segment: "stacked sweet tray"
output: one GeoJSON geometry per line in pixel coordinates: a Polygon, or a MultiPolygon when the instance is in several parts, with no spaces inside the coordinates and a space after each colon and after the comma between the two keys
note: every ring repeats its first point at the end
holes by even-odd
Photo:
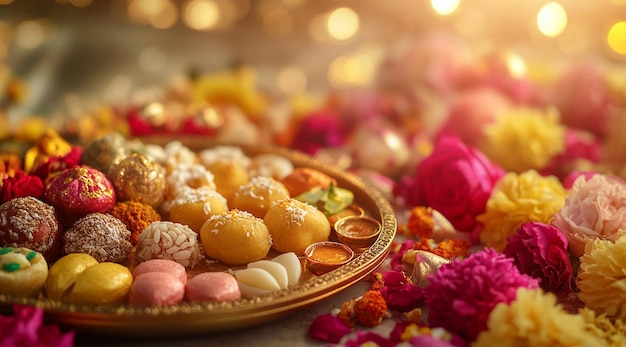
{"type": "MultiPolygon", "coordinates": [[[[379,236],[369,248],[357,253],[351,261],[334,270],[318,276],[308,271],[304,257],[299,257],[304,269],[299,283],[282,290],[254,297],[244,297],[240,300],[221,302],[183,302],[177,305],[161,306],[105,305],[87,305],[57,301],[41,297],[33,298],[0,295],[0,310],[9,311],[14,304],[33,305],[44,308],[47,320],[78,331],[130,336],[172,336],[202,332],[223,331],[258,324],[282,317],[334,295],[366,277],[382,263],[389,252],[396,233],[396,220],[391,206],[377,189],[370,186],[357,177],[301,153],[285,148],[258,146],[240,146],[246,155],[275,154],[289,159],[295,167],[309,167],[320,171],[334,178],[338,186],[351,190],[354,194],[354,204],[362,208],[367,216],[379,221],[382,227],[379,236]]],[[[226,271],[239,269],[216,262],[201,261],[194,269],[188,271],[189,277],[204,271],[226,271]]],[[[215,146],[206,139],[190,138],[182,142],[191,149],[197,151],[215,146]]],[[[131,269],[136,263],[133,251],[126,264],[131,269]]],[[[271,250],[268,259],[278,254],[271,250]]],[[[151,139],[157,143],[164,141],[151,139]]]]}

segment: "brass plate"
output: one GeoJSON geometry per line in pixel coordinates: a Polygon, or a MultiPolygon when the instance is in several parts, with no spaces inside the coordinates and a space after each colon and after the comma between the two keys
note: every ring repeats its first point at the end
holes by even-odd
{"type": "MultiPolygon", "coordinates": [[[[8,312],[13,304],[35,305],[44,308],[47,320],[78,331],[102,334],[132,336],[177,336],[205,332],[225,331],[275,320],[327,298],[366,277],[382,263],[388,254],[395,236],[397,224],[392,207],[378,190],[368,185],[357,177],[298,152],[283,148],[260,146],[241,146],[245,153],[250,156],[266,153],[271,153],[281,155],[291,160],[295,167],[308,166],[319,170],[335,178],[339,186],[352,190],[355,195],[355,202],[366,210],[367,214],[381,222],[382,230],[378,239],[371,247],[344,266],[321,276],[314,276],[305,269],[301,283],[284,290],[253,298],[245,298],[237,301],[216,303],[182,303],[177,305],[160,307],[147,307],[124,305],[80,305],[44,299],[25,298],[0,295],[0,311],[8,312]]],[[[216,145],[208,139],[186,139],[182,142],[192,149],[198,151],[216,145]]],[[[163,144],[167,139],[144,139],[144,141],[163,144]]]]}

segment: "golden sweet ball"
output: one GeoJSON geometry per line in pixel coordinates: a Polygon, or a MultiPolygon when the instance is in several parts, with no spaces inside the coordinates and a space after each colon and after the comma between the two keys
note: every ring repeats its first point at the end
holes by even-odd
{"type": "Polygon", "coordinates": [[[126,267],[117,263],[107,262],[102,262],[87,268],[79,275],[73,285],[61,300],[69,302],[81,304],[97,304],[95,305],[119,304],[124,303],[127,299],[133,279],[131,271],[126,267]]]}
{"type": "Polygon", "coordinates": [[[143,154],[136,153],[123,159],[118,163],[113,166],[109,172],[109,177],[113,184],[119,201],[136,201],[149,204],[154,207],[158,207],[163,202],[166,186],[166,172],[163,166],[143,154]]]}
{"type": "Polygon", "coordinates": [[[233,210],[210,217],[202,226],[200,239],[205,253],[209,257],[230,265],[241,265],[266,258],[272,244],[269,231],[263,220],[245,211],[235,209],[233,210]]]}
{"type": "Polygon", "coordinates": [[[259,218],[263,218],[270,207],[274,202],[289,198],[289,192],[285,186],[280,182],[270,177],[264,176],[256,176],[251,178],[248,183],[239,187],[229,202],[229,207],[233,209],[238,209],[246,211],[259,218]]]}
{"type": "Polygon", "coordinates": [[[81,273],[88,268],[98,264],[98,261],[90,255],[83,253],[73,253],[64,256],[58,260],[50,267],[48,276],[45,287],[47,297],[54,300],[61,300],[72,287],[81,273]]]}
{"type": "Polygon", "coordinates": [[[235,161],[222,160],[218,160],[205,167],[213,174],[217,191],[228,200],[230,200],[238,189],[249,182],[249,177],[245,168],[239,163],[235,161]]]}
{"type": "Polygon", "coordinates": [[[330,235],[331,227],[327,218],[322,212],[312,205],[293,199],[286,199],[273,204],[268,210],[264,218],[264,221],[272,237],[274,249],[281,252],[293,252],[299,255],[303,255],[306,248],[312,243],[322,241],[327,241],[330,235]]]}
{"type": "Polygon", "coordinates": [[[169,219],[174,222],[189,226],[194,232],[199,233],[202,226],[210,216],[229,211],[227,200],[218,192],[207,187],[202,187],[195,189],[186,187],[170,204],[169,219]]]}
{"type": "Polygon", "coordinates": [[[94,140],[86,147],[83,153],[82,160],[84,164],[95,168],[107,174],[111,168],[117,163],[130,155],[130,150],[128,147],[126,139],[119,133],[109,133],[94,140]]]}

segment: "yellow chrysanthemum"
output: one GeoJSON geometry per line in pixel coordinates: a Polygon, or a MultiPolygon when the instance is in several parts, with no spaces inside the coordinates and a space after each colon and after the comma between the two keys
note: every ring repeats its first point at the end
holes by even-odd
{"type": "Polygon", "coordinates": [[[586,323],[586,330],[598,337],[604,340],[608,347],[626,347],[626,325],[621,319],[613,320],[609,319],[606,314],[596,315],[594,311],[586,308],[579,309],[579,315],[582,316],[586,323]]]}
{"type": "Polygon", "coordinates": [[[577,285],[580,290],[579,297],[586,305],[586,307],[600,313],[605,313],[610,318],[626,319],[626,236],[622,236],[614,242],[607,240],[597,239],[586,244],[584,253],[580,258],[580,268],[576,279],[577,285]]]}
{"type": "Polygon", "coordinates": [[[565,148],[565,127],[560,124],[558,111],[554,108],[547,109],[545,112],[539,109],[515,108],[492,124],[488,125],[485,130],[485,139],[478,145],[479,149],[493,161],[508,171],[521,172],[533,169],[537,170],[545,167],[554,156],[562,152],[565,148]]]}
{"type": "Polygon", "coordinates": [[[566,191],[558,179],[553,176],[541,176],[536,170],[530,170],[519,174],[508,172],[495,186],[493,192],[487,203],[485,212],[477,217],[478,221],[483,223],[484,227],[480,234],[480,241],[488,247],[501,251],[505,248],[508,237],[514,233],[524,222],[530,221],[541,222],[549,224],[555,213],[563,207],[566,196],[566,191]]]}
{"type": "Polygon", "coordinates": [[[491,311],[487,325],[487,330],[480,334],[472,347],[493,346],[505,347],[510,346],[556,347],[593,346],[603,346],[603,340],[585,329],[586,323],[582,316],[569,314],[558,304],[555,294],[524,288],[520,288],[517,293],[516,299],[508,305],[500,303],[491,311]]]}

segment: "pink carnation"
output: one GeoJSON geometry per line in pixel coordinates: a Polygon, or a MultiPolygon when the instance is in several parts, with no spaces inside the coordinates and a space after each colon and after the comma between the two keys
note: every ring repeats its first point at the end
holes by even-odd
{"type": "Polygon", "coordinates": [[[538,222],[525,222],[509,239],[503,253],[513,259],[520,272],[540,280],[540,286],[545,291],[559,293],[566,295],[570,293],[572,288],[573,271],[568,252],[568,241],[556,227],[538,222]]]}
{"type": "Polygon", "coordinates": [[[565,135],[565,148],[563,152],[553,157],[548,164],[542,171],[542,175],[554,175],[563,180],[571,172],[577,170],[582,165],[590,163],[600,163],[602,150],[600,141],[589,132],[567,128],[565,135]]]}
{"type": "Polygon", "coordinates": [[[457,138],[443,138],[437,144],[430,156],[426,158],[417,165],[413,179],[406,177],[395,186],[393,191],[395,195],[404,198],[408,207],[421,206],[428,206],[438,211],[451,222],[457,230],[468,232],[475,231],[479,224],[475,217],[485,211],[486,205],[495,184],[505,174],[502,169],[488,160],[482,153],[472,147],[467,146],[457,138]]]}
{"type": "Polygon", "coordinates": [[[499,303],[509,303],[515,299],[517,289],[521,287],[538,288],[537,280],[519,272],[512,260],[490,248],[471,255],[463,260],[457,258],[453,263],[443,264],[437,272],[429,278],[430,283],[425,289],[425,299],[428,310],[428,322],[433,327],[441,327],[449,331],[469,340],[475,340],[479,333],[486,330],[488,317],[492,309],[499,303]]]}
{"type": "Polygon", "coordinates": [[[57,325],[43,325],[43,309],[30,306],[14,305],[13,310],[14,316],[4,316],[0,315],[0,341],[2,346],[18,346],[41,347],[71,347],[74,343],[74,331],[62,333],[57,325]]]}

